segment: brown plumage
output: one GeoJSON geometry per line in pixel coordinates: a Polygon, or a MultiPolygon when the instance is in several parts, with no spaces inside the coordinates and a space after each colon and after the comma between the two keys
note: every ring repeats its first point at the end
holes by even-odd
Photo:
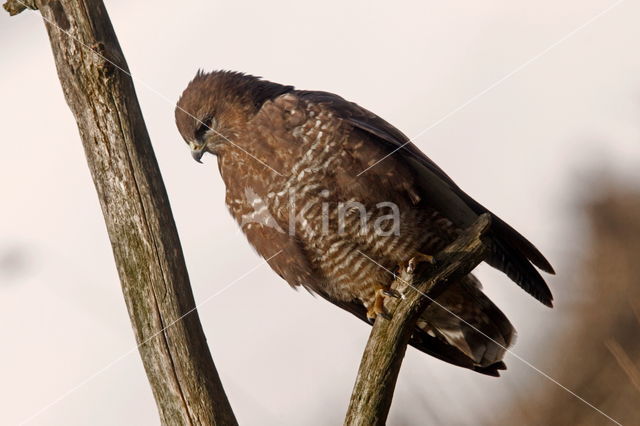
{"type": "MultiPolygon", "coordinates": [[[[215,154],[226,189],[226,204],[252,245],[291,286],[302,286],[365,320],[374,303],[376,288],[388,286],[394,278],[389,272],[420,253],[436,254],[487,209],[469,197],[437,166],[411,143],[376,164],[381,159],[409,141],[401,132],[374,114],[336,95],[324,92],[302,91],[239,73],[222,71],[210,73],[199,72],[181,96],[176,109],[176,123],[197,161],[206,151],[215,154]]],[[[450,287],[421,317],[410,343],[421,350],[448,362],[487,374],[498,375],[505,349],[513,342],[515,331],[506,317],[483,293],[477,279],[471,274],[450,287]]],[[[554,269],[531,243],[500,219],[495,218],[489,237],[492,254],[486,262],[501,270],[524,289],[546,305],[551,306],[552,296],[546,284],[534,266],[551,273],[554,269]]]]}

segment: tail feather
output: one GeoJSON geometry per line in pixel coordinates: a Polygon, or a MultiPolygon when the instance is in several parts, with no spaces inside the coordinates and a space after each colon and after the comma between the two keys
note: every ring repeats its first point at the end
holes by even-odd
{"type": "Polygon", "coordinates": [[[454,347],[468,357],[475,367],[493,371],[499,366],[508,347],[515,342],[515,330],[504,314],[483,294],[475,277],[471,275],[453,284],[431,305],[424,312],[417,323],[417,327],[423,332],[442,341],[454,347]]]}
{"type": "Polygon", "coordinates": [[[492,214],[493,223],[492,227],[495,234],[501,239],[509,242],[509,245],[536,266],[543,271],[551,274],[555,274],[554,269],[550,263],[534,245],[512,227],[498,217],[492,214]]]}
{"type": "Polygon", "coordinates": [[[492,215],[491,237],[493,255],[486,261],[492,266],[504,272],[514,281],[526,291],[547,306],[551,307],[553,299],[551,292],[545,281],[537,270],[536,265],[540,270],[552,274],[556,274],[551,264],[537,248],[521,234],[504,221],[463,192],[462,197],[472,210],[479,215],[487,212],[492,215]]]}
{"type": "MultiPolygon", "coordinates": [[[[479,282],[471,273],[460,281],[453,283],[421,315],[409,340],[410,345],[423,352],[448,363],[475,371],[482,374],[498,377],[500,370],[507,370],[502,358],[507,348],[515,342],[515,330],[504,314],[481,291],[479,282]]],[[[368,324],[366,307],[359,301],[346,302],[337,300],[322,291],[315,291],[322,297],[339,307],[348,311],[368,324]]]]}
{"type": "Polygon", "coordinates": [[[552,307],[553,297],[551,291],[543,278],[538,271],[529,260],[516,251],[506,241],[495,238],[491,242],[491,255],[485,260],[488,264],[502,271],[528,293],[547,306],[552,307]]]}

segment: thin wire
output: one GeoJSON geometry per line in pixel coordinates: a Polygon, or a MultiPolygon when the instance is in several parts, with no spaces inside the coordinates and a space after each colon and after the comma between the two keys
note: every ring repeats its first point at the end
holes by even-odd
{"type": "Polygon", "coordinates": [[[573,396],[617,425],[622,426],[620,423],[586,400],[547,374],[519,355],[495,340],[441,304],[406,281],[399,277],[399,275],[391,271],[361,251],[356,249],[360,254],[379,267],[394,276],[394,278],[400,280],[415,291],[428,299],[433,303],[453,316],[506,351],[544,377],[569,393],[573,396]]]}
{"type": "Polygon", "coordinates": [[[102,368],[89,376],[79,383],[71,388],[27,418],[18,424],[22,425],[27,424],[45,412],[100,375],[150,341],[205,304],[214,298],[218,296],[236,284],[241,280],[264,264],[282,253],[282,249],[267,259],[262,261],[241,275],[230,282],[221,289],[206,298],[201,302],[172,322],[123,354],[119,356],[102,368]]]}
{"type": "MultiPolygon", "coordinates": [[[[614,3],[530,59],[514,69],[509,73],[469,99],[464,103],[448,113],[428,127],[419,132],[416,136],[359,173],[356,177],[358,177],[425,133],[438,125],[488,92],[547,53],[626,0],[619,0],[614,3]]],[[[261,263],[230,283],[218,292],[203,301],[164,328],[113,361],[106,366],[63,394],[58,398],[44,407],[21,423],[22,425],[29,422],[99,375],[149,341],[213,298],[220,294],[261,265],[261,263]]],[[[408,283],[402,280],[409,286],[431,300],[431,301],[498,345],[534,370],[572,395],[614,423],[621,425],[617,421],[545,373],[523,358],[494,340],[437,302],[408,283]]],[[[175,104],[164,95],[140,79],[135,77],[129,72],[104,56],[47,18],[42,16],[45,21],[81,45],[85,49],[90,51],[151,91],[171,105],[175,104]]],[[[184,109],[176,105],[177,108],[224,139],[228,142],[280,176],[284,176],[282,174],[264,162],[230,140],[224,135],[208,126],[199,119],[184,109]]],[[[393,273],[359,250],[356,250],[361,254],[380,267],[395,276],[393,273]]],[[[267,262],[282,252],[281,250],[264,262],[267,262]]],[[[20,0],[15,0],[25,6],[27,5],[20,0]]]]}
{"type": "Polygon", "coordinates": [[[437,126],[499,85],[543,56],[553,49],[567,40],[624,2],[626,0],[618,0],[612,4],[555,42],[496,81],[483,90],[470,98],[462,104],[446,114],[429,126],[421,131],[412,138],[357,174],[358,177],[395,153],[430,130],[437,126]]]}

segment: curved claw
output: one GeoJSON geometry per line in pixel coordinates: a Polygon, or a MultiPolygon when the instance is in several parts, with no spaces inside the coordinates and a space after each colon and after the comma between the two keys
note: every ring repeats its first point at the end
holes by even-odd
{"type": "Polygon", "coordinates": [[[388,296],[389,297],[402,297],[400,293],[390,288],[379,286],[375,292],[375,297],[372,305],[368,308],[367,313],[367,319],[372,325],[379,316],[385,319],[390,320],[392,315],[389,315],[384,306],[384,298],[388,296]]]}
{"type": "Polygon", "coordinates": [[[402,294],[399,292],[393,289],[389,288],[390,289],[384,289],[382,292],[383,295],[389,297],[401,299],[402,298],[402,294]]]}
{"type": "Polygon", "coordinates": [[[407,272],[412,273],[416,270],[418,263],[424,263],[435,264],[435,257],[422,253],[418,253],[408,261],[407,272]]]}

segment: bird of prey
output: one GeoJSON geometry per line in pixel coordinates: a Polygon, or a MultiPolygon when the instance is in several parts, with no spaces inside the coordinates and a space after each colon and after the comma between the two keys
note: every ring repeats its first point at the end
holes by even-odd
{"type": "MultiPolygon", "coordinates": [[[[177,128],[198,162],[205,153],[215,154],[226,189],[226,205],[241,227],[249,242],[277,273],[293,287],[301,286],[366,321],[385,315],[384,297],[394,294],[389,288],[394,278],[392,272],[412,259],[426,259],[440,251],[487,210],[458,187],[448,175],[414,145],[403,133],[375,114],[330,92],[300,90],[239,72],[219,71],[208,73],[199,71],[180,97],[175,112],[177,128]]],[[[506,349],[514,342],[515,330],[507,318],[482,291],[478,280],[470,274],[451,285],[421,315],[413,331],[410,344],[422,351],[447,362],[493,376],[506,367],[502,360],[506,349]]],[[[523,289],[547,306],[552,304],[551,292],[537,269],[553,274],[553,267],[531,243],[509,225],[495,216],[487,237],[490,253],[485,262],[506,274],[523,289]]]]}

